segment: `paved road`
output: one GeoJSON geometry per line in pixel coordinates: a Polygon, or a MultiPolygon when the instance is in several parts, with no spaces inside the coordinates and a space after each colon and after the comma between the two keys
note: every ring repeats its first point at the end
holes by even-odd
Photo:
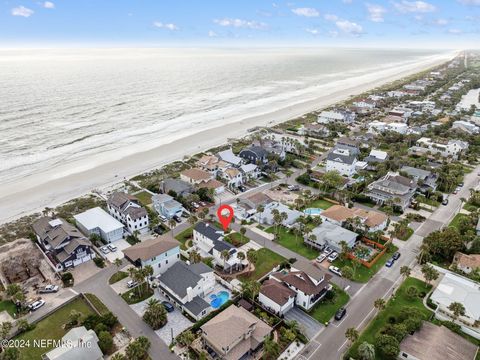
{"type": "MultiPolygon", "coordinates": [[[[85,281],[75,286],[74,290],[81,292],[95,294],[118,318],[120,322],[129,332],[133,337],[146,336],[151,342],[149,353],[152,359],[172,360],[177,358],[160,339],[155,333],[120,296],[115,293],[109,285],[108,281],[112,274],[119,270],[115,266],[111,266],[85,281]]],[[[128,263],[124,260],[124,266],[128,263]]]]}
{"type": "Polygon", "coordinates": [[[469,189],[478,187],[479,179],[477,175],[480,170],[480,166],[477,166],[474,171],[465,177],[465,185],[457,195],[451,195],[447,206],[441,206],[417,229],[409,240],[400,244],[402,255],[392,268],[383,268],[366,284],[359,289],[351,299],[347,307],[347,316],[339,323],[334,322],[317,336],[304,350],[297,358],[301,360],[326,359],[341,359],[343,354],[348,348],[346,339],[344,335],[347,328],[353,327],[362,330],[377,313],[372,303],[378,298],[388,298],[400,284],[403,279],[399,272],[400,266],[407,265],[411,267],[415,265],[418,252],[424,236],[447,225],[460,209],[460,197],[469,198],[469,189]]]}

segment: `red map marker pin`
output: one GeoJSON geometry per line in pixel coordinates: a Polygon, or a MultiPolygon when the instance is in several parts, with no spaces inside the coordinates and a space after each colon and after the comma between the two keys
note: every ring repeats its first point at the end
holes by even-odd
{"type": "Polygon", "coordinates": [[[232,207],[228,205],[223,205],[218,208],[217,212],[217,216],[219,220],[223,227],[224,231],[227,231],[228,227],[232,220],[234,215],[234,211],[232,207]],[[225,213],[228,212],[228,216],[224,216],[224,212],[225,213]]]}

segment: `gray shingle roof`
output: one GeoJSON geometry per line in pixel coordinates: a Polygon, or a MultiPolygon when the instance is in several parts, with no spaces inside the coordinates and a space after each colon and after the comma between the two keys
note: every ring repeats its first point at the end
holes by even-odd
{"type": "Polygon", "coordinates": [[[330,152],[327,157],[327,160],[352,165],[356,158],[354,155],[345,155],[333,152],[330,152]]]}
{"type": "Polygon", "coordinates": [[[194,288],[198,283],[202,277],[191,270],[188,265],[181,261],[178,261],[167,270],[166,272],[159,276],[158,280],[170,289],[177,295],[181,298],[185,297],[187,294],[187,288],[194,288]]]}
{"type": "Polygon", "coordinates": [[[185,303],[184,306],[186,308],[193,314],[196,315],[200,314],[203,310],[207,309],[211,306],[205,300],[198,296],[196,296],[196,297],[192,299],[192,301],[185,303]]]}
{"type": "Polygon", "coordinates": [[[195,227],[194,229],[201,234],[212,240],[222,240],[220,239],[224,237],[224,232],[208,223],[203,222],[199,222],[195,227]]]}

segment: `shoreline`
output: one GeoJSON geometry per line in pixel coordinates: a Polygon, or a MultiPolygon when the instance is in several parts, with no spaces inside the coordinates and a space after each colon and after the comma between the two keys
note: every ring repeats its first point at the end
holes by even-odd
{"type": "Polygon", "coordinates": [[[272,126],[304,115],[312,111],[316,111],[378,87],[420,72],[444,63],[455,56],[451,52],[408,66],[394,73],[388,71],[383,75],[371,80],[349,86],[341,87],[333,92],[320,97],[256,116],[246,118],[237,122],[202,130],[198,132],[145,151],[138,152],[97,166],[71,173],[72,163],[68,165],[62,172],[69,173],[62,177],[57,177],[62,170],[61,166],[45,172],[26,177],[17,181],[3,185],[0,189],[0,224],[5,223],[42,210],[46,207],[54,207],[73,199],[87,194],[96,189],[108,187],[134,176],[150,171],[187,156],[225,144],[229,138],[239,138],[247,135],[247,129],[257,126],[272,126]],[[39,177],[46,179],[43,183],[38,181],[39,177]]]}

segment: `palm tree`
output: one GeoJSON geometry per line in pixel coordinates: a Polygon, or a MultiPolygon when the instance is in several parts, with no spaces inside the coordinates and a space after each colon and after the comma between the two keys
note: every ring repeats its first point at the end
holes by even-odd
{"type": "Polygon", "coordinates": [[[280,347],[278,343],[271,337],[268,337],[264,342],[264,359],[266,360],[270,360],[277,359],[278,356],[280,352],[280,347]]]}
{"type": "Polygon", "coordinates": [[[230,252],[227,250],[223,250],[221,253],[221,259],[222,257],[224,264],[223,269],[225,272],[226,266],[226,262],[229,260],[230,256],[230,252]]]}
{"type": "Polygon", "coordinates": [[[400,273],[404,278],[405,279],[410,276],[411,272],[411,269],[407,266],[402,266],[400,269],[400,273]]]}
{"type": "Polygon", "coordinates": [[[167,314],[165,308],[158,299],[153,298],[148,301],[146,310],[143,316],[143,319],[152,329],[157,330],[166,324],[167,320],[167,314]]]}
{"type": "Polygon", "coordinates": [[[244,252],[243,251],[239,251],[237,254],[237,258],[241,261],[245,260],[246,256],[244,252]]]}
{"type": "Polygon", "coordinates": [[[241,235],[241,241],[243,244],[243,237],[244,237],[247,230],[246,228],[242,226],[240,229],[240,231],[239,231],[241,235]]]}
{"type": "Polygon", "coordinates": [[[438,279],[439,274],[440,273],[431,266],[427,264],[424,264],[421,269],[421,271],[428,285],[429,283],[430,285],[431,281],[438,279]]]}
{"type": "Polygon", "coordinates": [[[168,224],[171,229],[171,234],[173,237],[173,231],[177,224],[177,223],[173,218],[169,220],[168,223],[168,224]]]}
{"type": "Polygon", "coordinates": [[[360,360],[374,360],[375,358],[375,346],[365,341],[358,347],[358,355],[360,360]]]}
{"type": "Polygon", "coordinates": [[[188,221],[192,226],[195,225],[198,220],[198,219],[195,215],[191,214],[188,219],[188,221]]]}
{"type": "Polygon", "coordinates": [[[194,264],[197,263],[199,263],[201,260],[201,256],[199,252],[195,250],[191,250],[189,254],[189,261],[194,264]]]}
{"type": "Polygon", "coordinates": [[[359,333],[355,328],[351,327],[352,328],[348,328],[345,333],[345,337],[352,343],[356,341],[358,339],[359,335],[359,333]]]}
{"type": "Polygon", "coordinates": [[[252,248],[250,248],[247,252],[247,259],[249,263],[248,267],[250,271],[250,266],[251,264],[255,264],[257,260],[258,256],[257,252],[252,248]]]}
{"type": "Polygon", "coordinates": [[[137,288],[138,296],[141,297],[143,290],[144,274],[142,269],[138,269],[134,268],[133,275],[132,279],[139,284],[136,288],[137,288]]]}
{"type": "Polygon", "coordinates": [[[142,270],[142,274],[144,278],[147,278],[147,285],[150,290],[150,282],[148,281],[151,276],[153,276],[154,272],[154,270],[152,266],[150,265],[145,265],[142,270]]]}
{"type": "Polygon", "coordinates": [[[448,307],[448,309],[452,312],[454,320],[457,320],[459,316],[464,316],[465,314],[465,308],[463,304],[458,302],[452,302],[448,307]]]}
{"type": "Polygon", "coordinates": [[[385,299],[381,298],[379,298],[374,301],[374,307],[378,310],[380,311],[384,309],[386,305],[386,303],[385,299]]]}
{"type": "Polygon", "coordinates": [[[256,210],[258,214],[259,218],[259,224],[263,223],[262,222],[261,214],[265,211],[265,207],[262,205],[258,205],[260,206],[257,206],[256,210]]]}
{"type": "Polygon", "coordinates": [[[113,263],[114,263],[114,264],[117,268],[118,270],[122,265],[122,260],[120,258],[116,258],[113,263]]]}

